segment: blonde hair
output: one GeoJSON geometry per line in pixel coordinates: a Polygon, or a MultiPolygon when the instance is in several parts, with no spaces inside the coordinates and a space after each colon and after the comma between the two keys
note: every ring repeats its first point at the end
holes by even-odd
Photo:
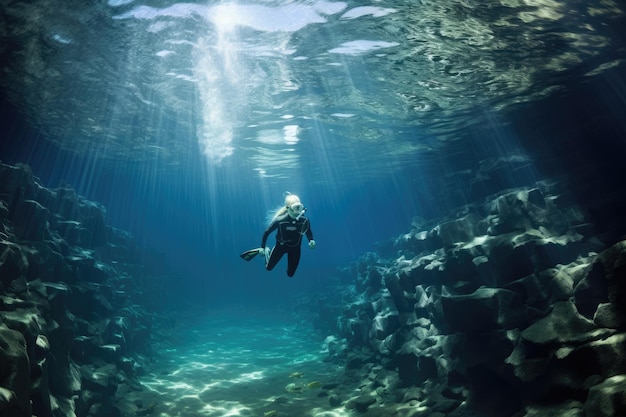
{"type": "Polygon", "coordinates": [[[276,210],[270,219],[268,223],[272,223],[276,218],[285,214],[290,206],[297,203],[302,203],[297,195],[286,192],[286,194],[283,206],[276,210]]]}
{"type": "Polygon", "coordinates": [[[285,198],[285,208],[289,207],[294,204],[301,203],[301,202],[298,196],[294,194],[288,194],[285,198]]]}

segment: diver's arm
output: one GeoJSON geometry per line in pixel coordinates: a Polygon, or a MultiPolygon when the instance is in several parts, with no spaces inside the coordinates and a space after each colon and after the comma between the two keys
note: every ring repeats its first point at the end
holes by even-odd
{"type": "Polygon", "coordinates": [[[306,229],[305,233],[309,241],[314,240],[313,235],[313,231],[312,233],[310,222],[308,218],[306,220],[305,218],[306,225],[306,229]]]}
{"type": "Polygon", "coordinates": [[[263,234],[261,247],[265,247],[269,236],[278,226],[279,223],[278,220],[275,220],[267,227],[263,234]]]}
{"type": "Polygon", "coordinates": [[[311,249],[315,248],[316,244],[316,243],[313,237],[313,233],[311,229],[310,222],[308,219],[305,219],[305,220],[307,224],[307,228],[305,232],[306,235],[309,242],[309,244],[308,244],[311,249]]]}

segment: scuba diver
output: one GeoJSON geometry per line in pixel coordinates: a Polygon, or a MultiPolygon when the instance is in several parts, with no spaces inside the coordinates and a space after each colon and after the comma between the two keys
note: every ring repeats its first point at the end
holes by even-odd
{"type": "Polygon", "coordinates": [[[271,271],[285,254],[287,254],[288,263],[287,268],[287,275],[292,278],[295,273],[299,263],[301,252],[302,235],[306,235],[308,240],[308,245],[312,250],[316,245],[311,228],[309,219],[304,216],[306,209],[297,196],[293,194],[288,194],[285,199],[285,203],[273,217],[263,234],[261,247],[244,252],[240,255],[243,259],[248,261],[260,253],[264,254],[267,271],[271,271]],[[270,234],[276,230],[276,244],[272,250],[266,246],[267,240],[270,234]]]}

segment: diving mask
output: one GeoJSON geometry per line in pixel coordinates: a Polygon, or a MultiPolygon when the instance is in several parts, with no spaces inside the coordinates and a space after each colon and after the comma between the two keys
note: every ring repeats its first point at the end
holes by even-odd
{"type": "Polygon", "coordinates": [[[299,218],[303,213],[305,209],[303,204],[301,203],[295,203],[288,206],[288,211],[290,215],[291,216],[295,218],[299,218]]]}

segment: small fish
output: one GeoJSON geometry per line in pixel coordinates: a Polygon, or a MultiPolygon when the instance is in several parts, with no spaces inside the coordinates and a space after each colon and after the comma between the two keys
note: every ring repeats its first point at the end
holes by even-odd
{"type": "Polygon", "coordinates": [[[270,411],[264,412],[264,417],[274,417],[277,413],[277,411],[276,410],[272,410],[270,411]]]}
{"type": "Polygon", "coordinates": [[[300,372],[294,372],[289,375],[289,378],[299,378],[303,377],[304,373],[300,372]]]}
{"type": "Polygon", "coordinates": [[[316,381],[312,381],[306,384],[309,389],[319,388],[323,385],[320,382],[316,381]]]}

